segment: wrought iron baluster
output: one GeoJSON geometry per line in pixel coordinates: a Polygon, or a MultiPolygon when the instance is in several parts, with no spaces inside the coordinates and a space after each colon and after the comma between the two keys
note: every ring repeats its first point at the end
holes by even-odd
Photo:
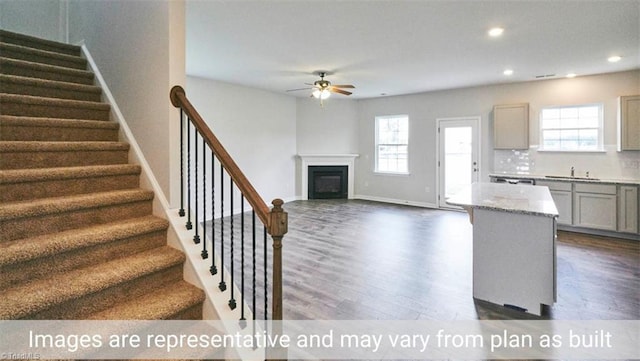
{"type": "Polygon", "coordinates": [[[230,277],[230,281],[232,286],[230,292],[229,306],[232,310],[236,308],[236,301],[234,297],[234,266],[235,262],[234,255],[234,200],[234,184],[233,179],[229,176],[230,194],[230,277]]]}
{"type": "Polygon", "coordinates": [[[220,273],[221,273],[219,285],[219,289],[222,291],[226,291],[226,283],[224,277],[224,166],[220,163],[220,236],[220,256],[221,262],[220,273]]]}
{"type": "Polygon", "coordinates": [[[190,126],[191,122],[189,118],[187,118],[187,221],[185,226],[187,230],[192,230],[191,213],[191,190],[190,192],[191,184],[191,154],[191,133],[190,126]]]}
{"type": "Polygon", "coordinates": [[[253,230],[252,235],[252,243],[253,261],[252,290],[252,304],[253,320],[256,320],[256,264],[257,260],[256,249],[256,218],[255,209],[252,212],[252,226],[253,230]]]}
{"type": "Polygon", "coordinates": [[[199,196],[198,187],[198,152],[199,154],[198,145],[198,135],[197,128],[194,137],[194,143],[195,141],[194,150],[194,154],[195,152],[194,159],[194,188],[195,200],[194,215],[195,233],[192,241],[196,244],[200,244],[199,229],[199,224],[198,201],[199,196]]]}
{"type": "Polygon", "coordinates": [[[244,246],[245,236],[245,225],[244,202],[244,196],[241,192],[241,199],[240,197],[241,207],[240,211],[241,215],[241,226],[240,224],[241,232],[241,280],[241,286],[240,290],[241,294],[241,316],[240,321],[243,328],[246,326],[246,322],[244,306],[245,302],[245,255],[244,246]]]}
{"type": "Polygon", "coordinates": [[[217,275],[217,268],[215,262],[215,154],[212,148],[211,153],[211,214],[211,220],[212,218],[211,226],[211,249],[212,253],[210,271],[211,275],[217,275]]]}
{"type": "Polygon", "coordinates": [[[203,187],[202,192],[203,198],[202,213],[203,225],[202,238],[203,248],[201,254],[202,259],[208,259],[208,253],[206,243],[207,243],[206,230],[207,227],[206,222],[206,204],[207,206],[206,195],[206,144],[206,143],[203,137],[202,146],[202,153],[203,161],[202,159],[203,171],[203,187]]]}
{"type": "Polygon", "coordinates": [[[268,292],[267,261],[267,229],[265,225],[263,228],[264,229],[263,233],[264,257],[264,307],[265,305],[264,314],[264,319],[267,320],[268,316],[268,292]]]}
{"type": "Polygon", "coordinates": [[[185,128],[184,119],[184,113],[182,109],[180,109],[180,202],[179,217],[185,217],[184,202],[184,126],[185,128]]]}

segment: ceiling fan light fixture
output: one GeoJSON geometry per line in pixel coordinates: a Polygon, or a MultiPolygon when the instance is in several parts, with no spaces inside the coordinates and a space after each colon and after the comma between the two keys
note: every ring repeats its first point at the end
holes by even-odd
{"type": "Polygon", "coordinates": [[[324,100],[325,99],[329,98],[330,94],[330,91],[327,89],[315,89],[312,93],[312,94],[315,98],[324,100]]]}

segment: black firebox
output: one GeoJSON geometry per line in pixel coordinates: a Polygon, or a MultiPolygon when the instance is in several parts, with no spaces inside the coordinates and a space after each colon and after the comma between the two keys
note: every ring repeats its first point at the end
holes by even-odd
{"type": "Polygon", "coordinates": [[[308,199],[344,199],[348,198],[348,166],[308,166],[308,199]]]}

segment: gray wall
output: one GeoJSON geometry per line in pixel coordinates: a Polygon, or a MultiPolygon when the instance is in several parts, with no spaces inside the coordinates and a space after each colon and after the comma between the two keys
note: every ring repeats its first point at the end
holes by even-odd
{"type": "Polygon", "coordinates": [[[268,205],[275,198],[281,198],[287,201],[295,198],[296,113],[296,99],[286,95],[200,78],[188,76],[187,81],[186,93],[193,104],[226,149],[268,205]]]}
{"type": "Polygon", "coordinates": [[[55,41],[63,42],[67,42],[67,1],[63,0],[0,0],[0,28],[11,31],[25,34],[55,41]]]}
{"type": "Polygon", "coordinates": [[[84,43],[90,51],[155,175],[167,199],[175,206],[179,193],[179,113],[169,102],[169,93],[171,86],[185,83],[184,16],[184,3],[180,1],[95,1],[73,0],[69,3],[69,35],[71,43],[84,43]]]}

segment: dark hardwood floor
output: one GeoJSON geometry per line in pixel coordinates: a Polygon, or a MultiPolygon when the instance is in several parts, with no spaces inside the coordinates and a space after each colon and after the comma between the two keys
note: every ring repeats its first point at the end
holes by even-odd
{"type": "MultiPolygon", "coordinates": [[[[312,200],[286,203],[284,207],[289,214],[289,232],[284,239],[284,319],[389,319],[412,320],[541,319],[536,316],[472,299],[472,228],[466,213],[421,208],[356,200],[312,200]]],[[[542,319],[577,320],[640,319],[640,242],[560,232],[557,247],[558,285],[558,302],[546,309],[542,319]]],[[[257,285],[257,310],[260,318],[264,309],[263,282],[259,267],[257,285]]],[[[240,252],[236,244],[235,263],[236,280],[240,272],[240,252]]],[[[260,236],[257,257],[262,260],[262,240],[260,236]]],[[[245,271],[249,281],[251,272],[248,265],[245,271]]],[[[245,254],[248,260],[252,253],[248,249],[245,254]]],[[[251,288],[251,282],[247,281],[247,289],[251,288]]]]}

